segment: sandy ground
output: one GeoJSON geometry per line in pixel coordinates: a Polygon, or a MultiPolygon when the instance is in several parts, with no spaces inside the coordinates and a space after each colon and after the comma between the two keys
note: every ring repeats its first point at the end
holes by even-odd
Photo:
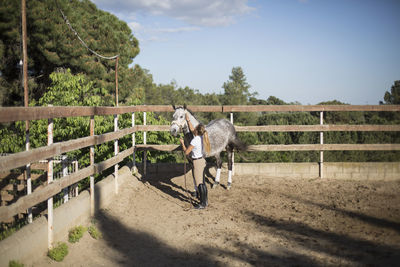
{"type": "MultiPolygon", "coordinates": [[[[216,189],[210,189],[211,178],[208,180],[209,196],[209,207],[204,210],[192,210],[185,189],[184,177],[149,177],[140,181],[132,180],[121,188],[120,197],[110,206],[99,213],[96,218],[96,224],[103,234],[102,240],[95,240],[87,234],[77,243],[69,245],[69,253],[62,263],[57,263],[44,256],[32,266],[298,266],[400,266],[400,181],[351,181],[327,179],[296,179],[253,176],[234,176],[233,188],[229,191],[225,189],[226,175],[222,175],[222,185],[216,189]]],[[[191,171],[187,177],[187,188],[192,189],[191,171]]]]}

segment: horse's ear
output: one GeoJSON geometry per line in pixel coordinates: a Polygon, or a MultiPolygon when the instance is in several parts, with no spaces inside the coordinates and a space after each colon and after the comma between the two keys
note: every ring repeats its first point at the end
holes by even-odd
{"type": "Polygon", "coordinates": [[[172,104],[173,109],[176,110],[176,108],[174,104],[172,104]]]}
{"type": "Polygon", "coordinates": [[[185,102],[183,106],[186,111],[187,108],[186,103],[185,102]]]}

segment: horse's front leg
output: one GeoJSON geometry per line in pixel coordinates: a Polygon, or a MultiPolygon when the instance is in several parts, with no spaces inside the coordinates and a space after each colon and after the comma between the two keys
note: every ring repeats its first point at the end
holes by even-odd
{"type": "Polygon", "coordinates": [[[228,159],[228,178],[227,189],[228,191],[231,187],[232,183],[232,177],[233,159],[233,147],[232,147],[228,145],[226,148],[228,159]]]}
{"type": "Polygon", "coordinates": [[[216,188],[219,184],[220,182],[220,178],[222,165],[222,161],[220,157],[220,154],[216,154],[218,155],[215,155],[217,168],[216,176],[212,188],[216,188]]]}

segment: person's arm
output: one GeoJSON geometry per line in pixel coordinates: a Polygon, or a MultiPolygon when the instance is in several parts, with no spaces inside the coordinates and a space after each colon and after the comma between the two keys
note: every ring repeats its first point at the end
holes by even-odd
{"type": "Polygon", "coordinates": [[[189,155],[191,151],[192,151],[194,147],[193,145],[188,145],[190,146],[186,148],[185,143],[184,145],[184,141],[181,137],[180,141],[184,152],[186,154],[184,155],[189,155]]]}
{"type": "Polygon", "coordinates": [[[190,118],[187,112],[186,114],[186,120],[188,124],[190,132],[194,133],[192,132],[194,132],[194,128],[190,120],[190,118]]]}

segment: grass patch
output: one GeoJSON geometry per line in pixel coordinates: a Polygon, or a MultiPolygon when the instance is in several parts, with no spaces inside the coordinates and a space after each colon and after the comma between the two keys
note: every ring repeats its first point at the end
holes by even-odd
{"type": "Polygon", "coordinates": [[[87,230],[86,227],[82,226],[78,226],[69,230],[68,239],[70,243],[75,243],[79,241],[82,237],[84,233],[87,230]]]}
{"type": "Polygon", "coordinates": [[[12,267],[24,267],[24,264],[21,263],[17,261],[13,260],[11,260],[10,262],[9,260],[9,265],[7,266],[12,267]]]}
{"type": "Polygon", "coordinates": [[[58,262],[61,262],[68,253],[68,248],[67,244],[63,242],[59,242],[56,247],[53,248],[48,251],[48,257],[58,262]]]}
{"type": "Polygon", "coordinates": [[[92,225],[88,227],[88,231],[92,238],[97,239],[103,238],[102,237],[102,233],[98,230],[96,226],[92,225]]]}

